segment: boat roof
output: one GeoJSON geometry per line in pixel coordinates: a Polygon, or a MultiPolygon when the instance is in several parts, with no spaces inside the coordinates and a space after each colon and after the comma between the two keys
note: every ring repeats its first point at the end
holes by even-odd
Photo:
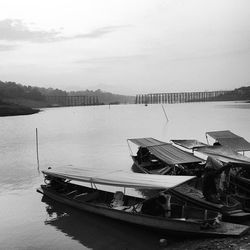
{"type": "Polygon", "coordinates": [[[159,145],[166,144],[166,142],[160,141],[156,139],[149,137],[147,138],[138,138],[128,139],[128,141],[130,141],[140,147],[149,147],[159,145]]]}
{"type": "Polygon", "coordinates": [[[226,163],[228,162],[232,163],[243,164],[250,167],[250,158],[238,153],[234,151],[230,148],[224,146],[218,145],[214,146],[210,146],[197,148],[195,150],[208,156],[210,156],[219,160],[226,163]]]}
{"type": "Polygon", "coordinates": [[[128,140],[139,146],[147,148],[151,154],[152,154],[161,160],[170,165],[180,164],[191,163],[198,163],[204,161],[198,157],[195,156],[191,153],[182,150],[174,146],[170,143],[163,142],[152,138],[139,138],[137,139],[130,139],[128,140]]]}
{"type": "Polygon", "coordinates": [[[229,130],[226,130],[222,131],[216,131],[206,132],[206,135],[208,135],[217,141],[221,145],[229,147],[233,150],[236,151],[250,151],[250,143],[242,137],[239,136],[233,133],[229,130]]]}
{"type": "Polygon", "coordinates": [[[204,143],[197,140],[191,139],[184,139],[180,140],[170,140],[177,145],[181,146],[188,149],[192,149],[201,147],[208,146],[208,145],[204,143]]]}
{"type": "Polygon", "coordinates": [[[44,170],[41,172],[46,175],[57,177],[65,179],[83,182],[98,184],[113,186],[125,187],[134,188],[159,189],[169,189],[195,178],[194,176],[174,176],[146,174],[135,173],[129,172],[122,170],[111,170],[91,169],[87,169],[75,168],[70,166],[52,169],[44,170]]]}

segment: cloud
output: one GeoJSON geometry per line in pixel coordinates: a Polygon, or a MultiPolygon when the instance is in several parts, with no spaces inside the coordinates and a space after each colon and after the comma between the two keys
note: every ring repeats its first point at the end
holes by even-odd
{"type": "Polygon", "coordinates": [[[81,60],[75,61],[75,63],[84,64],[103,64],[101,63],[110,64],[108,63],[130,62],[136,60],[143,60],[148,57],[148,55],[138,54],[137,55],[121,56],[109,57],[97,58],[93,58],[81,60]]]}
{"type": "Polygon", "coordinates": [[[37,30],[33,30],[28,27],[22,20],[16,19],[6,19],[0,21],[0,40],[9,41],[13,42],[16,41],[24,41],[41,43],[44,42],[55,42],[75,39],[94,38],[98,38],[103,36],[109,33],[114,32],[118,30],[129,26],[107,26],[95,29],[88,33],[84,33],[71,36],[63,36],[60,31],[51,30],[49,31],[37,30]]]}
{"type": "Polygon", "coordinates": [[[123,28],[130,27],[129,25],[123,26],[108,26],[96,29],[91,32],[84,34],[74,35],[76,36],[70,37],[73,38],[97,38],[103,36],[107,34],[118,30],[123,28]]]}
{"type": "Polygon", "coordinates": [[[0,22],[0,40],[11,41],[24,41],[39,42],[50,41],[54,39],[59,33],[60,32],[52,31],[37,31],[29,29],[29,27],[24,24],[21,20],[15,19],[6,19],[1,21],[0,22]]]}
{"type": "Polygon", "coordinates": [[[238,56],[248,54],[250,53],[250,48],[241,48],[243,49],[227,50],[229,51],[219,52],[214,52],[209,54],[205,54],[201,55],[193,56],[180,57],[171,59],[171,61],[188,61],[192,60],[192,61],[196,60],[200,60],[214,58],[229,57],[234,56],[238,56]]]}
{"type": "Polygon", "coordinates": [[[0,52],[3,51],[8,51],[13,50],[17,47],[14,45],[12,45],[0,44],[0,52]]]}

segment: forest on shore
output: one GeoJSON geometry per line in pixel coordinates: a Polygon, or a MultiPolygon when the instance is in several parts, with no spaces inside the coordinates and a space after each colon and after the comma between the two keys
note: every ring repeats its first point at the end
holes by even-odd
{"type": "Polygon", "coordinates": [[[94,96],[98,97],[99,103],[102,104],[106,104],[115,103],[119,104],[128,103],[134,103],[136,97],[132,96],[121,95],[105,92],[99,89],[94,91],[92,90],[76,91],[72,91],[68,92],[63,90],[50,88],[44,88],[24,85],[13,82],[4,82],[0,81],[0,100],[12,99],[13,101],[16,99],[20,99],[36,101],[41,103],[43,102],[45,106],[49,103],[46,104],[46,96],[94,96]]]}
{"type": "MultiPolygon", "coordinates": [[[[10,81],[6,82],[0,81],[0,116],[12,115],[16,115],[31,114],[39,112],[39,108],[47,107],[51,106],[46,97],[51,96],[55,96],[57,97],[62,96],[66,97],[75,96],[85,96],[94,97],[94,96],[98,98],[98,104],[130,104],[135,103],[135,96],[131,96],[121,95],[111,93],[103,91],[99,89],[94,91],[93,90],[73,91],[68,92],[63,90],[50,88],[45,88],[30,86],[25,85],[10,81]]],[[[216,97],[215,101],[250,101],[250,86],[246,86],[230,91],[228,91],[223,95],[216,97]]]]}

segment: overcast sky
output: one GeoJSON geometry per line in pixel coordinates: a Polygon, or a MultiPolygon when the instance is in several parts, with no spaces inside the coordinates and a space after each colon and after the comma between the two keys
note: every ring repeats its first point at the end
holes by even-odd
{"type": "Polygon", "coordinates": [[[24,84],[72,90],[99,89],[124,94],[131,94],[156,92],[227,90],[250,85],[250,0],[244,0],[34,0],[0,0],[0,81],[13,81],[24,84]]]}

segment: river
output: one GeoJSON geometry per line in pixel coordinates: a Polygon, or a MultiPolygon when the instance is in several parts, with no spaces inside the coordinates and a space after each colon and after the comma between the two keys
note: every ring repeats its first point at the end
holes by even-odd
{"type": "Polygon", "coordinates": [[[152,137],[165,141],[172,139],[196,139],[206,142],[205,132],[216,130],[230,130],[250,141],[250,103],[224,102],[212,102],[210,103],[193,103],[164,105],[167,117],[164,113],[161,105],[124,105],[48,108],[37,114],[25,116],[5,117],[0,117],[0,184],[0,249],[140,249],[158,249],[160,235],[141,228],[135,228],[130,225],[110,220],[69,208],[62,205],[43,198],[35,189],[44,181],[37,168],[35,130],[38,128],[40,169],[45,169],[50,166],[71,165],[81,168],[88,167],[107,169],[123,169],[130,170],[132,165],[126,140],[129,138],[152,137]]]}

